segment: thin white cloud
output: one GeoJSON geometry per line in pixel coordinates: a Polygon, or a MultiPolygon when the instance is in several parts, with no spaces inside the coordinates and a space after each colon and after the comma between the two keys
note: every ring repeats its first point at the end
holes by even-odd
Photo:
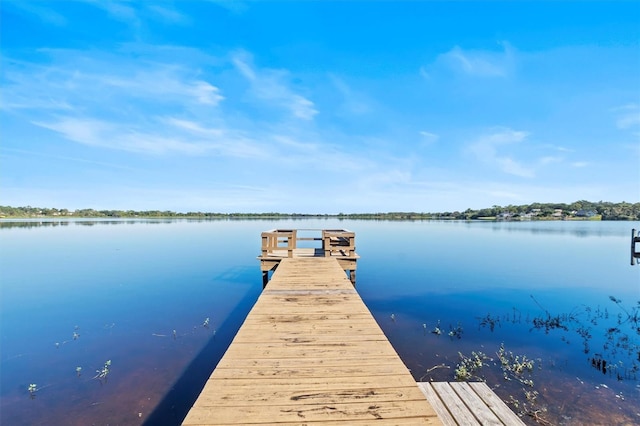
{"type": "Polygon", "coordinates": [[[366,100],[364,95],[355,92],[344,80],[333,74],[329,74],[329,78],[334,86],[343,97],[343,101],[340,110],[350,115],[362,115],[370,113],[372,111],[371,102],[366,100]]]}
{"type": "Polygon", "coordinates": [[[439,140],[439,135],[430,132],[424,131],[420,131],[419,133],[422,137],[422,143],[425,144],[429,144],[427,145],[434,143],[439,140]]]}
{"type": "Polygon", "coordinates": [[[555,163],[559,163],[563,161],[563,157],[553,156],[546,156],[544,157],[543,157],[538,160],[539,164],[544,165],[552,164],[555,163]]]}
{"type": "Polygon", "coordinates": [[[58,26],[66,26],[69,20],[52,8],[43,6],[44,2],[40,2],[36,3],[31,1],[19,0],[10,1],[4,0],[2,5],[0,7],[14,7],[22,11],[35,16],[42,21],[46,23],[58,26]]]}
{"type": "Polygon", "coordinates": [[[505,173],[527,178],[531,178],[536,175],[533,169],[524,165],[510,156],[502,154],[500,151],[506,146],[523,142],[529,134],[523,131],[516,131],[505,127],[500,129],[496,129],[491,133],[482,135],[469,145],[469,151],[475,155],[478,160],[491,166],[496,166],[505,173]]]}
{"type": "Polygon", "coordinates": [[[162,20],[169,23],[183,25],[190,23],[190,18],[175,10],[167,7],[154,4],[149,4],[147,7],[150,12],[158,17],[162,20]]]}
{"type": "Polygon", "coordinates": [[[574,150],[572,149],[567,148],[563,146],[556,145],[550,144],[543,144],[542,147],[551,149],[555,151],[566,153],[574,152],[574,150]]]}
{"type": "Polygon", "coordinates": [[[225,98],[220,94],[220,90],[216,87],[204,81],[196,81],[191,84],[191,89],[186,92],[190,94],[202,104],[213,105],[219,105],[217,104],[225,98]]]}
{"type": "Polygon", "coordinates": [[[592,163],[585,161],[578,161],[576,162],[572,162],[571,165],[572,167],[579,168],[583,168],[588,166],[592,163]]]}
{"type": "Polygon", "coordinates": [[[149,1],[139,2],[127,0],[77,0],[93,6],[106,12],[109,17],[115,20],[125,23],[135,30],[140,29],[147,18],[154,19],[165,23],[183,25],[191,23],[191,19],[172,7],[172,2],[162,2],[162,5],[149,1]]]}
{"type": "Polygon", "coordinates": [[[624,130],[640,126],[640,105],[633,103],[629,103],[627,104],[621,105],[610,109],[616,116],[615,120],[616,126],[619,129],[624,130]]]}
{"type": "Polygon", "coordinates": [[[147,129],[142,129],[130,124],[122,124],[101,120],[70,117],[61,117],[54,121],[42,122],[34,122],[34,124],[58,133],[68,140],[85,145],[149,154],[160,155],[174,153],[186,155],[198,155],[220,149],[221,144],[205,140],[198,140],[178,134],[170,134],[158,131],[154,132],[147,129]]]}
{"type": "Polygon", "coordinates": [[[523,165],[510,157],[496,157],[494,160],[501,168],[504,172],[514,175],[527,178],[531,178],[535,176],[534,170],[523,165]]]}
{"type": "Polygon", "coordinates": [[[139,25],[140,21],[137,15],[135,7],[130,6],[130,4],[135,4],[128,1],[110,0],[81,0],[105,11],[113,18],[125,22],[137,25],[139,25]]]}
{"type": "Polygon", "coordinates": [[[318,113],[314,103],[303,96],[296,93],[288,87],[286,80],[288,77],[288,72],[279,70],[261,69],[257,69],[253,66],[251,55],[244,51],[240,51],[233,54],[231,60],[241,74],[251,83],[251,92],[254,97],[271,105],[287,110],[295,117],[304,120],[312,120],[314,116],[318,113]]]}
{"type": "Polygon", "coordinates": [[[514,49],[506,42],[498,43],[503,47],[502,51],[476,50],[465,50],[458,46],[453,47],[451,50],[439,56],[436,60],[435,67],[441,64],[456,72],[470,76],[481,77],[505,77],[512,73],[515,62],[515,58],[514,49]]]}
{"type": "Polygon", "coordinates": [[[206,0],[207,2],[215,4],[228,10],[236,14],[240,14],[248,10],[248,4],[246,1],[238,0],[206,0]]]}
{"type": "Polygon", "coordinates": [[[90,118],[64,117],[57,117],[44,122],[37,121],[32,124],[56,132],[66,139],[84,145],[154,155],[168,155],[173,154],[193,156],[208,155],[241,158],[267,158],[270,154],[252,139],[231,130],[205,127],[195,122],[172,117],[157,119],[150,123],[136,123],[109,121],[90,118]]]}
{"type": "Polygon", "coordinates": [[[9,60],[3,60],[5,68],[4,95],[10,101],[2,106],[6,109],[49,108],[49,109],[102,108],[106,105],[105,98],[111,103],[121,102],[131,107],[133,103],[152,102],[154,107],[159,102],[176,106],[184,106],[192,103],[211,106],[217,106],[224,98],[218,87],[205,80],[196,77],[197,73],[180,65],[133,59],[127,56],[91,54],[65,50],[41,50],[54,64],[44,65],[9,60]]]}
{"type": "Polygon", "coordinates": [[[102,167],[131,171],[136,171],[139,169],[118,164],[92,160],[78,157],[74,157],[58,155],[35,151],[31,151],[19,149],[5,148],[0,147],[0,152],[3,151],[20,154],[24,156],[30,156],[41,157],[49,159],[58,160],[95,165],[102,167]]]}

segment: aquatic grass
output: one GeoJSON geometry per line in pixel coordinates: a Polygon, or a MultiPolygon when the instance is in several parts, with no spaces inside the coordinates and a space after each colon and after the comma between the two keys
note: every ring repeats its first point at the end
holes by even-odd
{"type": "Polygon", "coordinates": [[[468,381],[474,379],[484,381],[484,378],[478,374],[482,369],[484,367],[488,365],[485,361],[492,361],[492,359],[482,352],[473,351],[470,356],[466,356],[460,352],[458,352],[460,360],[454,371],[455,379],[457,381],[468,381]]]}
{"type": "Polygon", "coordinates": [[[37,390],[38,392],[37,384],[29,384],[28,389],[27,389],[30,395],[31,400],[32,399],[35,399],[36,395],[37,390]]]}
{"type": "Polygon", "coordinates": [[[109,375],[110,371],[111,364],[111,360],[107,360],[104,364],[104,365],[100,370],[96,370],[97,375],[93,377],[93,379],[97,379],[99,380],[101,384],[106,383],[108,375],[109,375]]]}
{"type": "Polygon", "coordinates": [[[448,332],[448,336],[453,340],[454,338],[461,339],[463,333],[463,329],[460,323],[461,322],[458,322],[456,327],[455,328],[450,325],[450,331],[448,332]]]}
{"type": "Polygon", "coordinates": [[[438,336],[442,334],[442,330],[440,328],[440,320],[438,320],[436,325],[432,331],[430,332],[433,334],[438,335],[438,336]]]}
{"type": "Polygon", "coordinates": [[[509,381],[514,379],[526,386],[533,387],[534,385],[531,375],[534,369],[535,362],[524,355],[514,355],[512,351],[507,351],[502,343],[497,353],[498,359],[503,372],[504,379],[509,381]]]}

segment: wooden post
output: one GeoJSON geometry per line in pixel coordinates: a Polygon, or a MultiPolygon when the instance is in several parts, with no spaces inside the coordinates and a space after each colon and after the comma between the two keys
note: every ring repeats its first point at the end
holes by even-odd
{"type": "Polygon", "coordinates": [[[631,236],[631,264],[632,266],[636,264],[636,262],[640,262],[640,251],[636,251],[636,243],[640,243],[640,232],[636,233],[636,229],[632,229],[631,236]]]}
{"type": "Polygon", "coordinates": [[[293,257],[294,249],[296,248],[297,242],[297,230],[293,229],[295,230],[291,230],[289,235],[288,236],[287,244],[288,252],[288,257],[291,258],[293,257]]]}

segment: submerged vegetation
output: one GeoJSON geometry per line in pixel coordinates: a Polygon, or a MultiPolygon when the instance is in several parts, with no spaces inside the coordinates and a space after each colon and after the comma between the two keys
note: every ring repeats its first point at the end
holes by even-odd
{"type": "Polygon", "coordinates": [[[177,212],[166,210],[146,210],[142,211],[126,210],[65,209],[33,207],[29,206],[23,207],[0,206],[0,217],[11,218],[69,217],[78,218],[184,218],[207,219],[297,219],[320,218],[392,220],[549,220],[640,220],[640,202],[634,203],[621,202],[617,203],[600,201],[596,202],[581,200],[570,203],[536,203],[520,205],[494,206],[487,208],[448,212],[395,212],[322,214],[266,212],[262,213],[230,213],[208,212],[177,212]]]}
{"type": "Polygon", "coordinates": [[[37,390],[37,384],[30,384],[27,389],[29,393],[31,398],[34,399],[36,395],[37,390]]]}
{"type": "Polygon", "coordinates": [[[100,370],[96,370],[97,375],[92,378],[97,379],[102,383],[103,383],[107,381],[107,377],[110,372],[111,362],[111,360],[107,360],[104,364],[104,365],[100,370]]]}
{"type": "MultiPolygon", "coordinates": [[[[477,318],[479,328],[493,332],[508,325],[520,326],[532,333],[542,332],[550,338],[557,338],[568,345],[573,335],[579,338],[584,364],[613,381],[638,381],[640,369],[640,301],[630,307],[614,296],[608,298],[613,303],[616,311],[612,313],[607,307],[598,307],[579,306],[565,313],[551,313],[531,294],[531,298],[542,313],[536,315],[530,314],[524,315],[514,307],[511,312],[500,315],[489,314],[477,318]]],[[[519,416],[529,418],[534,424],[557,424],[549,412],[550,399],[540,398],[547,391],[543,380],[534,380],[535,373],[546,365],[553,369],[555,360],[534,359],[527,354],[517,354],[507,349],[504,342],[495,350],[495,358],[484,353],[485,346],[468,354],[459,351],[457,364],[442,363],[426,369],[420,380],[487,381],[495,389],[501,388],[502,384],[509,385],[503,392],[502,397],[519,416]],[[438,375],[435,371],[453,369],[453,377],[438,375]]],[[[439,319],[433,333],[437,335],[442,333],[439,319]]],[[[595,389],[610,388],[605,384],[596,382],[595,389]]],[[[459,322],[456,327],[449,325],[451,331],[463,329],[459,322]]],[[[614,397],[624,402],[623,393],[616,393],[614,397]]],[[[580,355],[576,354],[570,358],[580,360],[580,355]]],[[[424,322],[421,327],[426,330],[427,326],[424,322]]],[[[578,383],[585,384],[577,376],[578,383]]],[[[458,339],[462,338],[461,333],[456,335],[458,339]]],[[[441,360],[444,354],[437,354],[441,360]]]]}
{"type": "MultiPolygon", "coordinates": [[[[101,367],[95,370],[95,375],[85,380],[88,381],[97,380],[102,385],[106,384],[110,376],[112,364],[112,360],[108,358],[101,367]]],[[[50,384],[40,387],[34,383],[28,384],[27,391],[31,399],[35,399],[38,392],[43,389],[59,383],[50,384]]],[[[80,327],[75,325],[72,340],[68,340],[61,342],[55,342],[55,349],[61,349],[62,345],[77,341],[80,335],[79,331],[80,327]]],[[[193,325],[191,333],[178,334],[174,328],[170,334],[173,340],[186,336],[190,334],[194,334],[200,327],[193,325]]],[[[83,376],[83,368],[77,365],[74,369],[76,376],[79,378],[83,376]]],[[[206,317],[201,326],[208,330],[211,322],[210,317],[206,317]]],[[[111,330],[115,327],[115,323],[104,325],[103,330],[111,330]]],[[[152,336],[159,337],[168,337],[168,334],[151,333],[152,336]]],[[[4,359],[4,361],[23,357],[26,354],[20,354],[13,357],[4,359]]],[[[212,340],[215,340],[216,330],[211,330],[210,335],[212,340]]]]}

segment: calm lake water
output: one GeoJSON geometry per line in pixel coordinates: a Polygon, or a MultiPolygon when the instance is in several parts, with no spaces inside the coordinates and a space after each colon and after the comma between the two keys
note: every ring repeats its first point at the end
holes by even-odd
{"type": "MultiPolygon", "coordinates": [[[[416,380],[453,380],[462,358],[478,356],[485,365],[470,376],[485,381],[516,411],[536,413],[551,424],[640,424],[640,266],[629,266],[630,228],[640,228],[638,222],[412,222],[344,221],[328,220],[237,221],[141,220],[0,221],[0,423],[10,425],[95,425],[179,424],[263,288],[259,267],[260,231],[276,228],[344,228],[355,231],[359,260],[357,289],[416,380]],[[502,367],[499,354],[508,366],[532,360],[532,370],[502,367]],[[35,383],[33,395],[27,388],[35,383]]],[[[534,425],[534,417],[525,416],[525,421],[534,425]]]]}

